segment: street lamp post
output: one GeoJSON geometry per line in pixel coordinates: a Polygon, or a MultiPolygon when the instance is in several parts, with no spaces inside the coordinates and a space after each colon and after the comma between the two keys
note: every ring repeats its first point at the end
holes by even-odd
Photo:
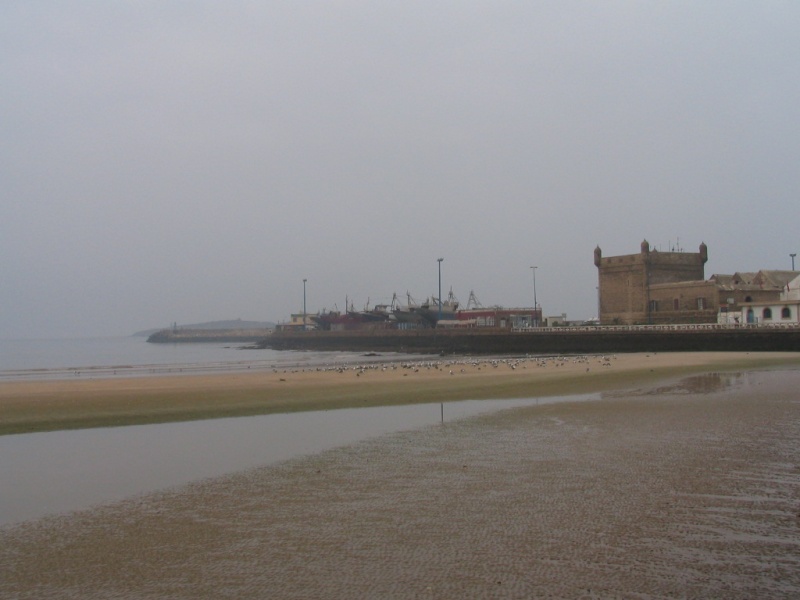
{"type": "Polygon", "coordinates": [[[790,253],[790,255],[792,263],[792,271],[796,270],[795,269],[795,261],[796,253],[790,253]]]}
{"type": "Polygon", "coordinates": [[[302,331],[306,331],[307,312],[306,305],[306,284],[307,280],[305,277],[303,280],[303,322],[302,331]]]}
{"type": "Polygon", "coordinates": [[[533,278],[534,305],[534,321],[536,327],[539,323],[539,319],[537,311],[538,305],[536,291],[536,275],[535,277],[537,266],[531,266],[530,269],[532,270],[533,278]]]}
{"type": "Polygon", "coordinates": [[[441,280],[441,264],[444,259],[442,258],[437,258],[438,266],[438,317],[437,324],[442,318],[442,303],[441,280]]]}

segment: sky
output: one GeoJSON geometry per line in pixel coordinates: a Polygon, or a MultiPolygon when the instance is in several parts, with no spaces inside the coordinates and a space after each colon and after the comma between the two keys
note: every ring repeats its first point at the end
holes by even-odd
{"type": "Polygon", "coordinates": [[[483,305],[532,306],[534,289],[544,314],[585,320],[596,315],[595,246],[606,256],[636,253],[644,238],[656,249],[696,251],[702,241],[709,246],[706,274],[791,268],[790,254],[800,250],[800,43],[800,3],[792,1],[438,1],[91,1],[6,0],[0,4],[0,338],[116,336],[154,327],[236,318],[282,322],[303,309],[304,278],[307,311],[343,309],[347,298],[359,309],[409,294],[418,301],[438,293],[439,262],[443,289],[466,303],[472,290],[483,305]]]}

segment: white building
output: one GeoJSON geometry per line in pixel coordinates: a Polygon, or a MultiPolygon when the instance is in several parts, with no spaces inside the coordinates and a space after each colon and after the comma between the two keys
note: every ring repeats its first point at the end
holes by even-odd
{"type": "Polygon", "coordinates": [[[748,324],[775,325],[788,324],[795,325],[800,324],[800,274],[787,283],[786,287],[777,301],[747,302],[741,304],[742,321],[748,324]]]}

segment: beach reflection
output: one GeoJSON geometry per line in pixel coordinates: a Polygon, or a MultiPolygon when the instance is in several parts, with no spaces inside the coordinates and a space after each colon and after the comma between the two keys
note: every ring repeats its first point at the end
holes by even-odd
{"type": "Polygon", "coordinates": [[[712,372],[682,378],[657,386],[644,389],[638,388],[626,390],[616,390],[604,393],[603,397],[611,398],[616,397],[653,396],[704,394],[725,391],[746,383],[752,374],[747,372],[712,372]]]}
{"type": "Polygon", "coordinates": [[[319,411],[147,425],[0,436],[0,480],[4,484],[0,499],[0,525],[8,524],[91,507],[204,479],[228,474],[342,446],[390,433],[421,428],[468,417],[500,410],[540,404],[633,397],[664,397],[726,392],[759,381],[758,372],[708,373],[682,378],[666,384],[643,389],[619,390],[572,396],[502,400],[475,400],[458,402],[319,411]]]}
{"type": "MultiPolygon", "coordinates": [[[[0,497],[0,525],[89,507],[202,479],[222,475],[321,451],[389,433],[434,425],[444,418],[445,422],[497,410],[560,400],[550,397],[546,400],[528,399],[474,401],[322,411],[98,429],[47,432],[0,437],[0,480],[4,485],[0,497]]],[[[599,398],[598,395],[571,396],[571,400],[599,398]]]]}

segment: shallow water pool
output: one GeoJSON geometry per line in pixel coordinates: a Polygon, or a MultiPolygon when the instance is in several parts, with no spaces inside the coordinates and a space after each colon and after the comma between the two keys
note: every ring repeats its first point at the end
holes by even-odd
{"type": "MultiPolygon", "coordinates": [[[[0,480],[4,484],[0,496],[0,524],[7,524],[80,509],[191,482],[260,466],[349,444],[388,433],[418,428],[488,412],[540,403],[559,401],[559,398],[490,400],[321,411],[109,428],[47,432],[4,436],[0,437],[0,480]]],[[[596,394],[568,397],[573,400],[599,398],[596,394]]]]}

